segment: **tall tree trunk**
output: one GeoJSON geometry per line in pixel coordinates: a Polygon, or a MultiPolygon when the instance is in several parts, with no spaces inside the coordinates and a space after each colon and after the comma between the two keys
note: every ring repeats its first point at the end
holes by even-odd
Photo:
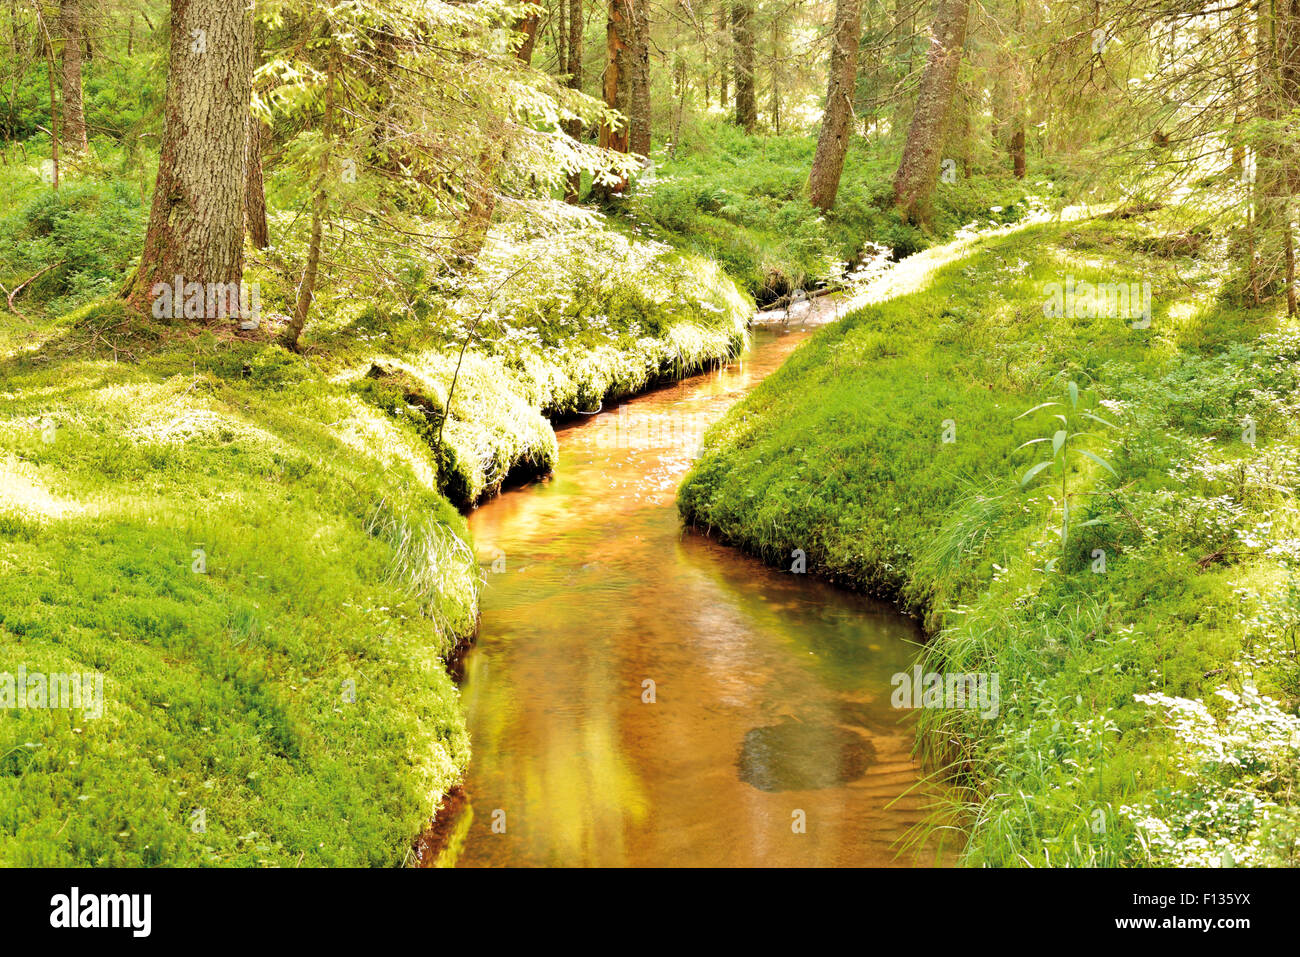
{"type": "Polygon", "coordinates": [[[891,130],[900,132],[909,124],[913,103],[906,84],[912,74],[913,62],[914,35],[918,3],[914,0],[894,0],[893,18],[894,22],[894,79],[900,86],[900,93],[894,100],[891,122],[891,130]]]}
{"type": "MultiPolygon", "coordinates": [[[[1010,72],[1011,107],[1011,116],[1009,125],[1008,150],[1012,163],[1014,176],[1022,180],[1026,174],[1026,126],[1027,92],[1028,82],[1019,56],[1012,56],[1008,68],[1010,72]]],[[[1023,0],[1016,0],[1015,34],[1018,40],[1023,36],[1023,0]]]]}
{"type": "Polygon", "coordinates": [[[629,102],[627,111],[629,120],[629,151],[642,155],[648,155],[651,147],[650,74],[649,57],[650,37],[648,0],[630,0],[633,29],[632,28],[631,73],[629,88],[629,102]]]}
{"type": "Polygon", "coordinates": [[[38,24],[44,41],[43,45],[46,53],[51,126],[49,131],[51,136],[51,180],[53,191],[58,192],[60,173],[60,123],[57,84],[55,77],[55,58],[53,42],[45,19],[38,6],[37,11],[38,24]]]}
{"type": "Polygon", "coordinates": [[[861,33],[861,10],[858,0],[837,0],[826,105],[809,179],[810,198],[813,205],[823,210],[828,210],[834,205],[852,128],[852,98],[855,90],[859,41],[861,33]]]}
{"type": "Polygon", "coordinates": [[[669,149],[671,157],[676,158],[680,135],[686,97],[688,90],[688,69],[685,57],[680,54],[675,54],[673,74],[674,78],[675,100],[669,149]]]}
{"type": "Polygon", "coordinates": [[[569,17],[568,60],[566,71],[569,75],[568,86],[573,89],[581,90],[583,81],[584,17],[582,0],[569,0],[569,17]]]}
{"type": "MultiPolygon", "coordinates": [[[[1300,192],[1300,158],[1295,141],[1284,134],[1278,138],[1278,204],[1281,208],[1279,228],[1283,250],[1283,281],[1289,317],[1296,314],[1294,215],[1295,196],[1300,192]]],[[[1300,0],[1276,0],[1276,17],[1278,90],[1280,101],[1279,113],[1283,116],[1295,116],[1300,109],[1300,0]]]]}
{"type": "Polygon", "coordinates": [[[497,193],[495,187],[495,172],[501,156],[500,133],[494,133],[479,154],[476,170],[468,174],[465,185],[467,207],[464,221],[460,225],[454,244],[455,258],[464,266],[472,265],[486,243],[497,204],[497,193]]]}
{"type": "Polygon", "coordinates": [[[710,59],[709,46],[706,40],[703,46],[702,51],[703,82],[702,86],[703,104],[706,114],[711,103],[712,95],[712,81],[713,73],[710,59]]]}
{"type": "Polygon", "coordinates": [[[154,196],[139,266],[123,293],[136,308],[147,310],[155,283],[172,283],[177,275],[185,283],[240,283],[243,269],[244,171],[253,57],[252,21],[246,0],[173,0],[164,133],[154,196]]]}
{"type": "Polygon", "coordinates": [[[1246,144],[1241,134],[1241,128],[1244,121],[1247,101],[1246,83],[1242,76],[1250,63],[1249,47],[1242,18],[1237,18],[1233,30],[1237,51],[1236,62],[1231,62],[1231,75],[1230,80],[1231,98],[1235,105],[1232,126],[1234,133],[1231,152],[1231,170],[1234,180],[1240,182],[1245,171],[1246,144]]]}
{"type": "Polygon", "coordinates": [[[927,218],[929,200],[937,180],[945,125],[952,106],[964,46],[969,10],[969,0],[940,0],[931,36],[930,48],[900,164],[894,179],[895,202],[900,214],[906,222],[922,222],[927,218]]]}
{"type": "Polygon", "coordinates": [[[1258,115],[1269,124],[1263,131],[1257,153],[1255,192],[1256,223],[1259,228],[1259,286],[1265,298],[1277,294],[1286,283],[1291,199],[1299,186],[1294,144],[1288,142],[1279,126],[1290,111],[1300,106],[1300,0],[1273,0],[1261,4],[1256,22],[1257,34],[1258,115]]]}
{"type": "MultiPolygon", "coordinates": [[[[630,96],[632,67],[633,26],[631,5],[634,0],[609,0],[607,28],[607,59],[604,83],[604,98],[607,106],[626,113],[630,96]]],[[[603,148],[624,153],[629,151],[629,129],[627,121],[616,127],[607,122],[601,124],[598,144],[603,148]]],[[[611,186],[605,185],[594,186],[592,190],[608,200],[612,194],[626,189],[627,183],[625,178],[611,186]]]]}
{"type": "Polygon", "coordinates": [[[530,64],[536,43],[540,18],[543,11],[542,0],[525,0],[530,9],[526,16],[516,22],[515,30],[522,34],[523,39],[516,53],[517,58],[525,63],[530,64]]]}
{"type": "Polygon", "coordinates": [[[247,118],[248,126],[245,167],[245,221],[247,235],[256,248],[265,249],[270,245],[266,211],[261,149],[262,131],[262,122],[250,113],[247,118]]]}
{"type": "Polygon", "coordinates": [[[715,18],[719,47],[718,62],[719,104],[722,109],[726,109],[729,102],[729,55],[730,41],[728,11],[728,0],[717,0],[718,4],[715,11],[715,18]]]}
{"type": "Polygon", "coordinates": [[[82,0],[60,0],[60,33],[63,41],[62,58],[62,97],[63,143],[68,153],[74,155],[83,153],[88,149],[87,132],[84,115],[82,88],[82,44],[84,37],[80,4],[82,0]]]}
{"type": "MultiPolygon", "coordinates": [[[[566,70],[569,75],[568,87],[581,91],[583,78],[583,45],[584,21],[582,0],[569,0],[569,14],[568,60],[566,70]]],[[[567,202],[578,203],[581,188],[582,176],[581,170],[570,174],[565,198],[567,202]]],[[[582,122],[578,120],[570,120],[566,128],[567,134],[577,141],[582,137],[582,122]]]]}
{"type": "Polygon", "coordinates": [[[1026,150],[1026,133],[1023,115],[1017,115],[1014,119],[1008,148],[1012,163],[1014,176],[1018,179],[1024,179],[1027,171],[1026,150]]]}
{"type": "Polygon", "coordinates": [[[780,32],[781,20],[774,16],[771,25],[771,89],[770,108],[772,128],[775,133],[779,135],[781,131],[781,92],[780,75],[784,67],[782,60],[781,36],[780,32]]]}
{"type": "Polygon", "coordinates": [[[327,67],[323,130],[325,148],[322,152],[314,195],[311,228],[307,259],[298,288],[293,316],[283,333],[282,343],[288,348],[297,351],[301,334],[309,314],[314,295],[322,244],[323,225],[327,210],[328,197],[327,186],[332,161],[335,69],[332,56],[327,67]]]}
{"type": "Polygon", "coordinates": [[[755,40],[752,26],[753,10],[753,0],[739,0],[732,5],[732,21],[735,64],[735,123],[752,133],[757,121],[757,115],[754,80],[755,50],[755,40]]]}
{"type": "MultiPolygon", "coordinates": [[[[1285,13],[1279,35],[1281,88],[1286,107],[1290,111],[1300,110],[1300,0],[1285,0],[1285,13]]],[[[1300,158],[1296,154],[1294,140],[1287,164],[1287,192],[1292,198],[1300,192],[1300,158]]]]}
{"type": "MultiPolygon", "coordinates": [[[[270,245],[267,221],[262,157],[263,123],[249,111],[247,116],[248,130],[245,157],[245,191],[244,204],[245,232],[256,249],[265,249],[270,245]]],[[[262,29],[255,25],[253,37],[253,63],[255,68],[261,61],[259,52],[265,42],[262,29]]]]}
{"type": "Polygon", "coordinates": [[[568,56],[567,52],[568,32],[566,27],[567,21],[567,0],[557,0],[555,12],[555,39],[557,59],[557,74],[562,75],[567,74],[568,56]]]}

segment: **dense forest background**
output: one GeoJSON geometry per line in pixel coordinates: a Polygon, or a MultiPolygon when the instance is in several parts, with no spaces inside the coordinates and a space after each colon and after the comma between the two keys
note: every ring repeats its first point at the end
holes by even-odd
{"type": "MultiPolygon", "coordinates": [[[[1052,200],[1126,196],[1136,202],[1177,196],[1196,209],[1195,227],[1230,226],[1244,285],[1254,300],[1277,293],[1295,257],[1290,236],[1297,46],[1294,4],[992,3],[583,4],[427,3],[157,3],[15,3],[3,11],[6,51],[0,124],[14,163],[42,154],[52,191],[81,163],[131,173],[143,194],[161,182],[129,299],[146,306],[154,280],[239,281],[243,276],[242,231],[284,289],[285,342],[297,343],[315,295],[382,291],[386,299],[411,301],[419,293],[403,273],[452,275],[480,254],[493,224],[523,243],[574,218],[561,205],[598,201],[630,226],[642,221],[685,246],[718,255],[761,298],[772,299],[803,283],[838,280],[867,235],[901,255],[924,246],[931,231],[987,211],[998,178],[1026,180],[998,213],[1012,219],[1033,194],[1052,200]],[[779,135],[820,130],[812,156],[779,135]],[[208,190],[201,207],[188,193],[208,190]]],[[[42,278],[65,287],[88,281],[72,262],[42,278]]]]}

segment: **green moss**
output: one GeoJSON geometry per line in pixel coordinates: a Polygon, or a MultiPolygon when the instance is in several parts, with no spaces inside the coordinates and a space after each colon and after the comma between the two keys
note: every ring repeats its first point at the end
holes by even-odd
{"type": "MultiPolygon", "coordinates": [[[[287,372],[302,360],[263,354],[248,378],[170,372],[189,348],[162,346],[133,364],[89,357],[11,357],[4,361],[5,392],[0,405],[0,670],[102,675],[104,712],[97,719],[80,710],[11,710],[0,724],[0,855],[6,864],[383,864],[398,861],[442,794],[457,780],[470,755],[463,719],[440,658],[475,624],[477,573],[463,520],[436,492],[426,448],[338,387],[287,372]]],[[[68,324],[83,329],[114,310],[88,310],[68,324]]]]}
{"type": "MultiPolygon", "coordinates": [[[[469,276],[419,274],[409,311],[370,288],[323,289],[299,355],[263,338],[138,316],[114,295],[138,246],[142,208],[114,177],[71,172],[55,197],[32,170],[11,169],[16,210],[0,222],[0,274],[8,290],[49,263],[63,263],[22,293],[26,319],[4,312],[0,337],[0,670],[100,676],[103,686],[102,716],[79,709],[6,709],[0,719],[0,862],[12,865],[389,865],[399,862],[470,759],[468,733],[443,659],[475,630],[480,573],[459,511],[495,492],[508,477],[552,469],[558,449],[550,418],[558,419],[731,356],[742,344],[751,303],[713,263],[585,221],[538,244],[547,254],[495,300],[491,285],[532,253],[503,233],[489,244],[481,271],[469,276]],[[434,448],[461,347],[477,314],[439,451],[434,448]]],[[[248,282],[260,282],[267,320],[294,292],[271,256],[249,251],[248,282]]]]}
{"type": "Polygon", "coordinates": [[[372,311],[364,316],[365,335],[323,339],[340,350],[331,357],[358,394],[415,430],[428,445],[436,447],[440,430],[439,471],[441,491],[460,507],[469,507],[496,493],[507,479],[542,474],[553,468],[558,449],[551,424],[735,356],[743,344],[753,304],[716,265],[696,256],[589,225],[550,236],[544,261],[525,262],[532,252],[502,241],[485,250],[482,270],[488,275],[515,275],[508,298],[472,281],[456,290],[459,300],[447,300],[441,325],[372,311]],[[450,414],[442,427],[453,380],[450,414]],[[477,324],[466,323],[464,313],[474,316],[477,324]]]}
{"type": "Polygon", "coordinates": [[[1218,686],[1254,680],[1295,709],[1294,667],[1267,629],[1250,623],[1279,581],[1294,573],[1300,424],[1290,400],[1297,383],[1294,333],[1272,336],[1276,318],[1221,298],[1222,263],[1180,258],[1175,280],[1152,259],[1193,251],[1161,239],[1164,223],[1142,220],[1031,227],[903,264],[891,290],[818,333],[712,430],[705,455],[681,487],[678,504],[686,519],[781,565],[802,548],[812,570],[854,587],[886,594],[925,617],[935,636],[925,653],[927,671],[1000,673],[1002,712],[988,722],[965,710],[925,710],[920,725],[920,751],[952,775],[952,801],[931,824],[954,820],[970,828],[968,862],[1000,864],[1139,864],[1154,861],[1122,809],[1154,802],[1184,780],[1177,771],[1178,749],[1153,709],[1133,696],[1151,690],[1209,700],[1218,686]],[[1051,409],[1017,419],[1040,401],[1065,401],[1070,380],[1081,386],[1080,405],[1119,424],[1079,442],[1114,465],[1118,478],[1084,457],[1069,460],[1067,479],[1073,530],[1062,542],[1059,468],[1021,489],[1020,480],[1044,447],[1021,444],[1054,428],[1051,409]],[[1154,314],[1150,329],[1133,329],[1125,318],[1052,318],[1044,315],[1045,284],[1070,277],[1097,282],[1153,281],[1154,314]],[[1258,668],[1258,648],[1274,648],[1276,663],[1258,668]],[[1256,424],[1257,446],[1240,439],[1246,419],[1256,424]]]}

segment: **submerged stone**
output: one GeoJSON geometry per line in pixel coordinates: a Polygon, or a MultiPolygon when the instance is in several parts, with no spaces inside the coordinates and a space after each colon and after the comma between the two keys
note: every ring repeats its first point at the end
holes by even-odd
{"type": "Polygon", "coordinates": [[[870,742],[849,730],[828,724],[807,724],[795,721],[785,721],[780,724],[752,729],[746,735],[736,764],[742,781],[764,791],[808,790],[838,786],[860,778],[876,760],[875,750],[870,742]]]}

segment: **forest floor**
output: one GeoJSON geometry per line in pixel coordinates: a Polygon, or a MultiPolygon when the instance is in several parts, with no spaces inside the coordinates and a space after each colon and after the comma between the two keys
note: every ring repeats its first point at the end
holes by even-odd
{"type": "Polygon", "coordinates": [[[471,753],[458,693],[443,664],[476,629],[481,572],[461,513],[508,478],[551,469],[557,449],[551,421],[728,358],[742,346],[753,303],[715,265],[590,220],[566,224],[540,237],[494,236],[478,274],[400,310],[350,287],[330,290],[298,356],[271,342],[276,310],[287,308],[293,285],[276,274],[274,251],[252,259],[247,279],[261,283],[266,320],[257,331],[163,323],[131,314],[112,295],[140,241],[147,204],[121,176],[69,176],[53,196],[34,162],[6,170],[14,209],[1,222],[0,281],[9,292],[37,273],[0,320],[0,657],[37,676],[86,675],[103,689],[80,709],[33,707],[8,711],[0,727],[0,856],[8,865],[390,865],[403,860],[441,798],[462,774],[471,753]],[[461,347],[471,331],[440,452],[433,448],[461,347]]]}
{"type": "Polygon", "coordinates": [[[1248,309],[1232,301],[1222,243],[1156,213],[1034,225],[926,251],[857,299],[845,319],[821,330],[709,432],[705,453],[679,491],[685,519],[782,567],[802,548],[809,571],[893,599],[924,618],[933,635],[922,664],[925,674],[998,676],[1001,708],[985,716],[941,697],[922,699],[918,744],[929,765],[954,785],[927,825],[969,827],[966,863],[1000,865],[1297,864],[1300,673],[1294,639],[1300,628],[1300,517],[1293,494],[1300,480],[1299,334],[1273,310],[1248,309]],[[1052,318],[1044,305],[1068,282],[1151,284],[1151,319],[1080,308],[1052,318]]]}

